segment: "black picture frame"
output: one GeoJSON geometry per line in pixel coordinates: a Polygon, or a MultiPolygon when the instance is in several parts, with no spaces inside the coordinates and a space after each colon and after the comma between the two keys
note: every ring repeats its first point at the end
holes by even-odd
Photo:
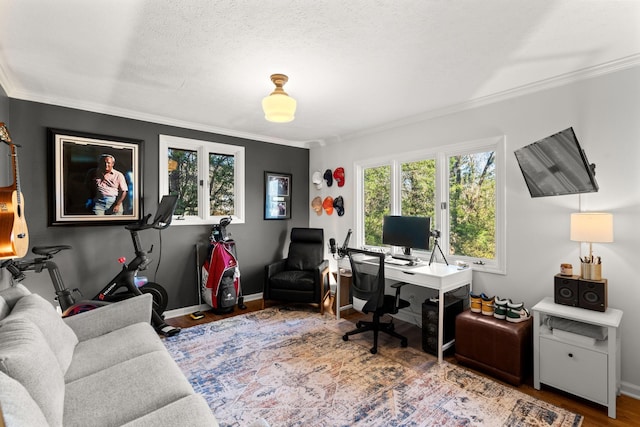
{"type": "Polygon", "coordinates": [[[142,216],[142,154],[143,140],[58,129],[48,128],[49,184],[49,226],[123,225],[140,220],[142,216]],[[102,155],[112,156],[115,160],[114,169],[124,175],[127,186],[127,194],[120,207],[122,214],[113,214],[109,208],[104,215],[94,214],[91,182],[102,155]]]}
{"type": "Polygon", "coordinates": [[[264,176],[264,220],[277,220],[290,219],[292,206],[291,202],[292,180],[292,175],[287,173],[271,172],[265,171],[264,176]]]}

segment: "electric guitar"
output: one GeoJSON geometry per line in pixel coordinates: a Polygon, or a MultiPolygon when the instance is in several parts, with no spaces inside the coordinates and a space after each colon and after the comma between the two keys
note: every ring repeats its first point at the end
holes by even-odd
{"type": "Polygon", "coordinates": [[[20,182],[19,178],[17,153],[16,149],[17,145],[13,144],[8,131],[4,123],[0,122],[0,140],[8,145],[11,149],[12,166],[14,181],[12,185],[5,187],[0,187],[0,259],[17,258],[24,257],[28,251],[29,241],[27,226],[24,214],[24,199],[20,189],[20,182]]]}

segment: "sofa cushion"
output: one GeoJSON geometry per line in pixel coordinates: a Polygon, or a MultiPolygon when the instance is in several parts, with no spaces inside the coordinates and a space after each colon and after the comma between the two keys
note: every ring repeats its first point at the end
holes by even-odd
{"type": "Polygon", "coordinates": [[[0,297],[4,302],[0,306],[0,320],[7,316],[17,301],[24,296],[31,294],[31,292],[25,287],[19,283],[14,286],[8,287],[0,290],[0,297]]]}
{"type": "Polygon", "coordinates": [[[11,313],[6,319],[7,320],[14,318],[24,318],[32,322],[39,328],[53,352],[56,356],[63,374],[67,371],[72,359],[75,347],[78,342],[76,335],[68,325],[66,325],[62,318],[56,311],[53,306],[38,294],[30,294],[20,299],[15,305],[11,313]]]}
{"type": "Polygon", "coordinates": [[[119,426],[148,414],[186,396],[193,394],[193,389],[167,351],[163,350],[142,355],[66,384],[64,408],[64,427],[99,425],[103,427],[119,426]]]}
{"type": "Polygon", "coordinates": [[[10,312],[10,308],[4,297],[0,296],[0,320],[4,319],[10,312]]]}
{"type": "Polygon", "coordinates": [[[122,427],[148,427],[171,426],[208,427],[216,427],[219,425],[216,420],[204,398],[200,395],[195,394],[180,399],[166,406],[132,421],[122,427]]]}
{"type": "Polygon", "coordinates": [[[7,375],[0,373],[0,403],[5,425],[10,426],[49,426],[40,408],[30,395],[28,391],[17,381],[7,375]]]}
{"type": "Polygon", "coordinates": [[[73,360],[65,376],[65,381],[70,382],[134,358],[144,354],[165,349],[164,345],[152,327],[149,323],[137,323],[88,340],[79,342],[75,350],[73,360]]]}
{"type": "Polygon", "coordinates": [[[22,384],[40,408],[50,426],[61,426],[62,422],[65,387],[62,373],[57,360],[38,327],[28,320],[15,318],[10,321],[8,316],[4,321],[0,322],[0,370],[22,384]]]}

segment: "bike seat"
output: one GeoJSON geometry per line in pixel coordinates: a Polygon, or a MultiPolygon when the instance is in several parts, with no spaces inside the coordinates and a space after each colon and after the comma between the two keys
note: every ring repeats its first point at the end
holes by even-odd
{"type": "Polygon", "coordinates": [[[72,247],[68,245],[55,245],[53,246],[37,246],[32,248],[32,252],[37,255],[46,256],[51,256],[63,250],[72,249],[72,247]]]}

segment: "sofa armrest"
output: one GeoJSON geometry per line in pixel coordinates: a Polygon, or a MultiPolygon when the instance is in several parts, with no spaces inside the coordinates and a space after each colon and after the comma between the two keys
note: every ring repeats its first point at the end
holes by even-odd
{"type": "Polygon", "coordinates": [[[274,262],[265,266],[265,276],[267,279],[277,273],[285,270],[287,260],[286,258],[274,262]]]}
{"type": "Polygon", "coordinates": [[[145,294],[107,305],[63,319],[70,326],[77,336],[80,341],[90,339],[130,325],[142,322],[147,323],[151,322],[152,303],[153,299],[151,294],[145,294]]]}

